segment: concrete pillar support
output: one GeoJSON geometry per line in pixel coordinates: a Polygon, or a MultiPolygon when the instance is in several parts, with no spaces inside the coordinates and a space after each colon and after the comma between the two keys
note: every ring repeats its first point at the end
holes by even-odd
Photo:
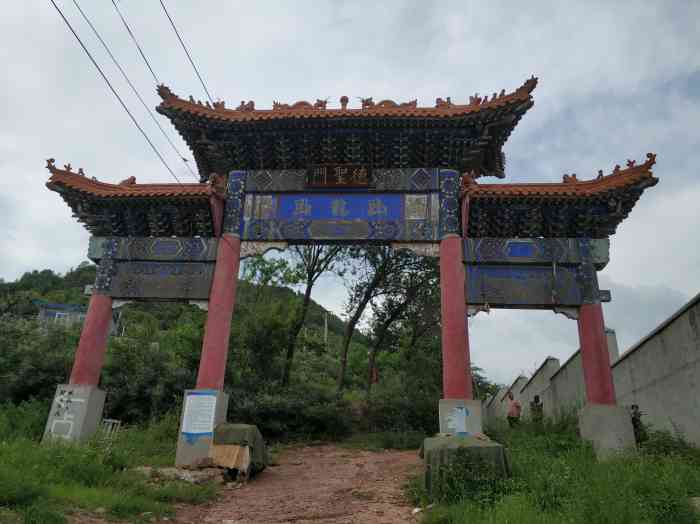
{"type": "Polygon", "coordinates": [[[223,390],[232,315],[235,303],[240,259],[241,241],[239,237],[225,232],[219,240],[215,270],[209,298],[209,304],[202,350],[196,388],[200,389],[223,390]]]}
{"type": "Polygon", "coordinates": [[[442,336],[443,385],[443,399],[473,400],[472,381],[470,364],[467,317],[467,309],[465,295],[465,273],[463,257],[462,239],[456,235],[449,235],[440,241],[440,276],[441,298],[442,336]]]}
{"type": "Polygon", "coordinates": [[[591,404],[616,405],[616,400],[614,386],[603,316],[602,307],[600,303],[585,304],[580,307],[578,322],[579,335],[587,402],[591,404]]]}
{"type": "Polygon", "coordinates": [[[78,347],[74,358],[74,362],[69,382],[70,385],[85,385],[94,386],[98,385],[106,351],[108,337],[112,319],[112,297],[100,294],[93,294],[90,300],[89,307],[83,327],[78,347]]]}

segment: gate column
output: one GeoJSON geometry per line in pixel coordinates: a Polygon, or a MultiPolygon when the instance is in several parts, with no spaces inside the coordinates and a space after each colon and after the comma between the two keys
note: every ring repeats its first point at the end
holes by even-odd
{"type": "Polygon", "coordinates": [[[98,429],[102,416],[106,394],[96,386],[98,386],[105,356],[112,319],[112,298],[95,289],[90,301],[68,384],[58,385],[44,432],[44,439],[58,438],[71,441],[80,441],[90,438],[98,429]]]}
{"type": "Polygon", "coordinates": [[[78,347],[75,354],[72,370],[69,381],[70,385],[81,385],[98,386],[105,355],[112,318],[112,297],[96,293],[91,296],[88,310],[82,330],[78,347]]]}
{"type": "Polygon", "coordinates": [[[226,233],[220,238],[218,246],[215,270],[211,289],[202,350],[196,387],[198,389],[207,389],[222,390],[224,383],[232,317],[235,302],[240,260],[241,241],[239,237],[226,233]]]}
{"type": "Polygon", "coordinates": [[[578,327],[587,403],[616,405],[614,386],[601,303],[597,303],[581,305],[579,310],[578,327]]]}
{"type": "Polygon", "coordinates": [[[462,238],[454,233],[443,237],[440,243],[440,268],[443,378],[443,397],[439,404],[440,433],[459,434],[473,434],[482,432],[482,417],[481,402],[473,399],[472,378],[470,363],[466,299],[465,294],[465,273],[462,238]]]}
{"type": "Polygon", "coordinates": [[[456,235],[452,235],[440,241],[440,273],[442,336],[443,399],[473,399],[469,351],[467,316],[467,309],[465,297],[465,273],[462,252],[462,239],[456,235]]]}
{"type": "Polygon", "coordinates": [[[614,384],[608,348],[601,302],[582,304],[579,309],[578,325],[583,372],[586,392],[586,403],[579,413],[579,427],[582,438],[591,441],[599,458],[606,458],[628,449],[635,447],[635,438],[630,416],[626,408],[616,405],[614,384]]]}
{"type": "Polygon", "coordinates": [[[215,235],[218,236],[216,261],[213,278],[209,294],[208,309],[196,388],[185,392],[176,456],[176,466],[196,466],[207,459],[213,442],[214,430],[218,424],[226,422],[228,403],[228,395],[223,391],[229,344],[231,322],[235,303],[241,252],[240,228],[242,216],[246,173],[242,171],[231,171],[226,178],[214,173],[210,175],[223,200],[211,199],[215,235]]]}

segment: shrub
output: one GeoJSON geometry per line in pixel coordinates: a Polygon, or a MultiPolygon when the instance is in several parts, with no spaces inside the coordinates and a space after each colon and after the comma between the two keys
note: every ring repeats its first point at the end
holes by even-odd
{"type": "Polygon", "coordinates": [[[0,441],[11,440],[19,438],[25,438],[33,440],[41,439],[50,407],[50,402],[46,401],[33,400],[31,401],[26,401],[16,405],[9,403],[0,404],[0,441]]]}
{"type": "Polygon", "coordinates": [[[12,468],[4,467],[0,469],[0,506],[19,507],[27,506],[41,499],[46,496],[46,490],[34,477],[27,475],[26,471],[19,470],[12,468]]]}
{"type": "Polygon", "coordinates": [[[309,390],[291,389],[282,393],[260,393],[246,397],[236,395],[237,401],[230,408],[228,419],[233,421],[257,425],[265,439],[286,440],[298,438],[325,438],[338,439],[348,435],[351,430],[351,418],[349,405],[342,401],[337,401],[331,393],[309,390]]]}
{"type": "Polygon", "coordinates": [[[442,465],[436,475],[432,475],[431,495],[435,501],[453,503],[468,499],[485,504],[492,503],[497,500],[508,491],[508,481],[501,478],[493,464],[466,448],[457,448],[450,464],[442,465]]]}
{"type": "Polygon", "coordinates": [[[44,503],[38,503],[30,506],[23,512],[24,524],[65,524],[67,521],[65,517],[56,509],[44,503]]]}
{"type": "Polygon", "coordinates": [[[418,450],[421,446],[425,437],[424,433],[416,431],[384,431],[386,432],[366,433],[357,433],[342,442],[343,446],[352,448],[376,451],[387,449],[408,450],[418,450]]]}
{"type": "MultiPolygon", "coordinates": [[[[513,478],[500,481],[490,480],[479,468],[467,463],[457,468],[456,463],[445,469],[441,490],[432,497],[451,504],[441,505],[427,515],[425,522],[432,524],[488,523],[493,524],[519,523],[624,524],[653,523],[696,524],[698,520],[689,503],[689,497],[700,496],[700,470],[697,466],[697,450],[678,437],[667,433],[651,435],[642,452],[605,461],[597,461],[590,445],[576,438],[575,425],[562,423],[557,427],[551,426],[543,433],[526,423],[512,430],[497,426],[494,431],[508,446],[512,460],[513,478]]],[[[421,492],[413,487],[408,492],[415,500],[421,498],[421,492]]]]}
{"type": "Polygon", "coordinates": [[[696,447],[687,441],[682,434],[678,433],[674,434],[668,431],[657,430],[648,432],[648,438],[641,444],[640,449],[644,454],[652,456],[669,456],[682,457],[700,466],[700,449],[696,447]]]}
{"type": "Polygon", "coordinates": [[[113,459],[117,465],[121,461],[127,466],[133,467],[141,465],[162,466],[171,466],[175,460],[175,454],[178,437],[180,408],[178,407],[159,419],[139,426],[126,427],[120,431],[111,449],[114,455],[113,459]]]}

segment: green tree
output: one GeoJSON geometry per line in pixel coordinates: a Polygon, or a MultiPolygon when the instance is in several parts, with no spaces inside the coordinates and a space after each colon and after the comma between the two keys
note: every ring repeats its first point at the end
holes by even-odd
{"type": "Polygon", "coordinates": [[[337,395],[341,395],[345,382],[350,344],[358,323],[370,302],[386,294],[389,287],[383,285],[389,275],[399,275],[417,264],[415,254],[403,250],[395,251],[389,246],[381,246],[369,245],[362,248],[355,248],[350,251],[349,256],[351,260],[351,273],[354,278],[348,283],[349,298],[346,307],[348,318],[345,330],[339,360],[339,367],[337,383],[337,395]]]}
{"type": "Polygon", "coordinates": [[[336,263],[340,261],[345,250],[340,246],[308,245],[310,246],[295,246],[291,249],[293,281],[302,283],[304,287],[303,299],[299,308],[297,308],[289,329],[289,334],[286,346],[286,354],[281,386],[285,387],[289,384],[295,350],[299,333],[304,325],[311,300],[311,293],[314,286],[320,276],[327,272],[336,270],[336,263]]]}

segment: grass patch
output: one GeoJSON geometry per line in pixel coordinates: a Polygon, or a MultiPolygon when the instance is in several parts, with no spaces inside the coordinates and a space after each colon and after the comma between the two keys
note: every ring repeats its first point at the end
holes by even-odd
{"type": "Polygon", "coordinates": [[[355,434],[337,444],[341,447],[374,451],[379,451],[387,449],[404,450],[418,450],[422,444],[426,436],[423,432],[417,431],[387,431],[383,432],[363,433],[355,434]]]}
{"type": "MultiPolygon", "coordinates": [[[[177,419],[172,415],[142,428],[126,428],[108,448],[97,441],[79,445],[73,445],[60,442],[44,444],[24,438],[18,438],[16,433],[0,426],[0,434],[5,437],[0,442],[0,522],[19,523],[62,524],[66,522],[64,513],[74,510],[105,513],[108,518],[140,522],[145,520],[172,516],[174,503],[200,504],[216,496],[217,488],[212,485],[197,485],[176,481],[166,481],[154,483],[131,468],[140,465],[171,465],[174,461],[177,432],[177,419]]],[[[0,408],[0,421],[17,418],[28,407],[24,406],[4,414],[0,408]]]]}
{"type": "Polygon", "coordinates": [[[580,524],[698,524],[700,520],[690,507],[689,498],[700,495],[700,452],[680,437],[652,432],[640,452],[598,463],[590,446],[577,437],[575,424],[546,425],[544,429],[525,424],[512,430],[500,426],[492,429],[492,434],[509,447],[514,475],[508,480],[480,479],[478,486],[474,485],[473,465],[465,464],[461,471],[445,470],[452,480],[446,493],[426,494],[417,478],[404,488],[414,504],[425,506],[429,502],[437,502],[436,506],[424,516],[423,524],[535,524],[561,523],[580,524]]]}

